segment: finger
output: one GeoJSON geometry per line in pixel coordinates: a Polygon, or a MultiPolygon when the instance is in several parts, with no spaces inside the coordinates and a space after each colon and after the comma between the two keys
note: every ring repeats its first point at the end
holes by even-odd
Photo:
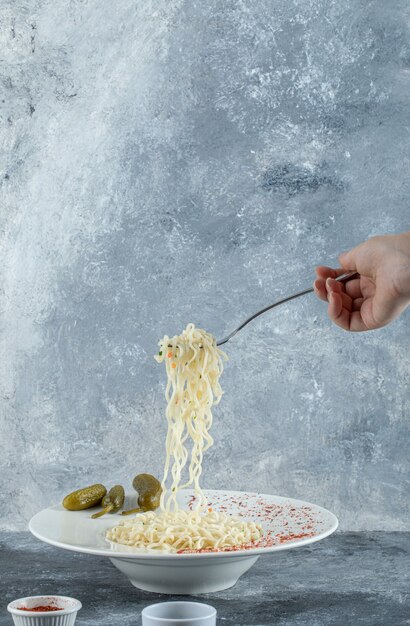
{"type": "Polygon", "coordinates": [[[343,307],[341,295],[333,292],[330,295],[330,300],[328,310],[329,317],[338,326],[347,331],[356,332],[369,330],[364,323],[360,311],[351,312],[343,307]]]}
{"type": "Polygon", "coordinates": [[[327,291],[325,281],[322,279],[316,279],[314,282],[313,286],[315,294],[322,300],[327,302],[328,298],[327,297],[327,291]]]}
{"type": "Polygon", "coordinates": [[[346,270],[339,268],[335,269],[325,266],[318,266],[315,270],[318,277],[323,279],[332,278],[336,278],[346,272],[344,271],[346,270]]]}
{"type": "Polygon", "coordinates": [[[329,294],[332,291],[341,294],[343,290],[343,285],[339,282],[334,279],[335,278],[330,278],[330,277],[326,279],[326,288],[329,294]]]}
{"type": "Polygon", "coordinates": [[[321,279],[317,279],[314,284],[314,289],[317,296],[322,300],[328,302],[329,300],[329,294],[333,291],[341,295],[342,300],[342,304],[349,312],[352,307],[352,298],[348,294],[344,293],[342,284],[330,278],[326,281],[321,279]]]}
{"type": "Polygon", "coordinates": [[[364,303],[364,298],[363,297],[359,298],[353,299],[352,304],[352,311],[360,311],[363,301],[364,303]]]}
{"type": "Polygon", "coordinates": [[[342,300],[342,306],[351,312],[352,306],[352,299],[344,290],[344,285],[329,277],[326,281],[326,287],[328,294],[332,293],[336,293],[340,295],[342,300]]]}
{"type": "Polygon", "coordinates": [[[350,318],[350,326],[349,330],[352,332],[359,332],[368,331],[369,327],[364,323],[361,311],[355,311],[351,313],[350,318]]]}
{"type": "Polygon", "coordinates": [[[353,299],[362,297],[362,292],[361,287],[360,278],[358,278],[349,281],[345,283],[345,290],[348,295],[353,299]]]}
{"type": "Polygon", "coordinates": [[[326,288],[329,294],[331,291],[335,291],[337,293],[342,293],[343,289],[343,285],[333,278],[328,277],[330,278],[326,278],[326,288]]]}
{"type": "Polygon", "coordinates": [[[349,324],[350,312],[344,309],[342,302],[341,294],[334,292],[330,292],[329,297],[328,316],[334,323],[345,330],[349,330],[349,324]]]}

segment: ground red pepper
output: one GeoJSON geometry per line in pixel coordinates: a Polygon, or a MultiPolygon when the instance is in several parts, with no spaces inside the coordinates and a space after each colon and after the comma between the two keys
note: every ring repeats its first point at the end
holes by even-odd
{"type": "Polygon", "coordinates": [[[60,607],[58,607],[47,605],[40,605],[42,606],[31,607],[33,608],[23,607],[18,607],[17,606],[18,610],[34,612],[44,612],[55,611],[64,610],[60,607]]]}

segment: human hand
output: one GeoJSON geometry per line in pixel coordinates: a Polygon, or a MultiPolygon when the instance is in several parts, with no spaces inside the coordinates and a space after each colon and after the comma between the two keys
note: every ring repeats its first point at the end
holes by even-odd
{"type": "Polygon", "coordinates": [[[410,232],[397,235],[388,235],[371,238],[339,257],[341,268],[335,269],[324,266],[316,267],[317,278],[314,283],[314,291],[320,299],[328,302],[328,315],[333,322],[345,330],[352,331],[364,331],[380,328],[388,324],[400,315],[410,303],[410,232]],[[344,284],[337,282],[334,278],[348,271],[355,271],[361,274],[359,278],[351,280],[344,284]]]}

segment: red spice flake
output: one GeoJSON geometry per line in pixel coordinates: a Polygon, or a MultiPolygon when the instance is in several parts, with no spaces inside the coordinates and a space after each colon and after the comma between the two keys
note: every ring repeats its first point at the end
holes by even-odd
{"type": "MultiPolygon", "coordinates": [[[[262,496],[223,496],[219,494],[213,494],[213,504],[209,502],[208,507],[214,506],[214,510],[223,511],[229,513],[236,509],[235,514],[241,517],[257,520],[265,526],[264,533],[261,539],[249,544],[216,549],[208,548],[197,550],[180,550],[179,554],[186,553],[233,552],[258,548],[268,548],[280,545],[284,543],[314,537],[319,533],[324,521],[318,513],[308,506],[296,507],[290,503],[276,504],[266,502],[262,496]]],[[[196,500],[195,495],[188,498],[188,507],[191,511],[196,500]]]]}
{"type": "Polygon", "coordinates": [[[193,511],[193,506],[196,501],[196,496],[191,496],[189,500],[188,501],[188,506],[189,510],[193,511]]]}
{"type": "Polygon", "coordinates": [[[282,535],[278,537],[279,542],[282,543],[295,540],[297,539],[301,539],[314,536],[314,533],[301,533],[297,534],[295,533],[291,533],[288,535],[282,535]]]}
{"type": "Polygon", "coordinates": [[[26,607],[18,607],[17,606],[18,610],[34,612],[47,612],[63,610],[63,608],[49,605],[41,605],[34,607],[30,608],[26,607]]]}

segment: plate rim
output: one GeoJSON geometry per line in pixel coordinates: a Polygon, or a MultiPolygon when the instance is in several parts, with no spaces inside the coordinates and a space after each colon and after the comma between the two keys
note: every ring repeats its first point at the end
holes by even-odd
{"type": "MultiPolygon", "coordinates": [[[[33,528],[33,524],[38,516],[61,505],[61,502],[41,510],[31,517],[28,526],[29,530],[33,536],[49,545],[69,551],[118,559],[153,561],[192,559],[217,558],[253,557],[310,545],[328,537],[336,531],[339,525],[339,521],[335,514],[322,506],[303,500],[286,496],[258,492],[204,489],[204,494],[224,494],[228,496],[242,496],[277,498],[284,500],[288,500],[301,506],[310,506],[330,517],[331,524],[329,528],[312,537],[307,537],[268,547],[250,548],[241,550],[214,552],[199,552],[178,554],[174,553],[159,553],[151,552],[147,553],[117,552],[109,548],[104,549],[76,546],[45,537],[33,528]]],[[[180,490],[186,492],[192,493],[192,490],[180,490]]]]}

